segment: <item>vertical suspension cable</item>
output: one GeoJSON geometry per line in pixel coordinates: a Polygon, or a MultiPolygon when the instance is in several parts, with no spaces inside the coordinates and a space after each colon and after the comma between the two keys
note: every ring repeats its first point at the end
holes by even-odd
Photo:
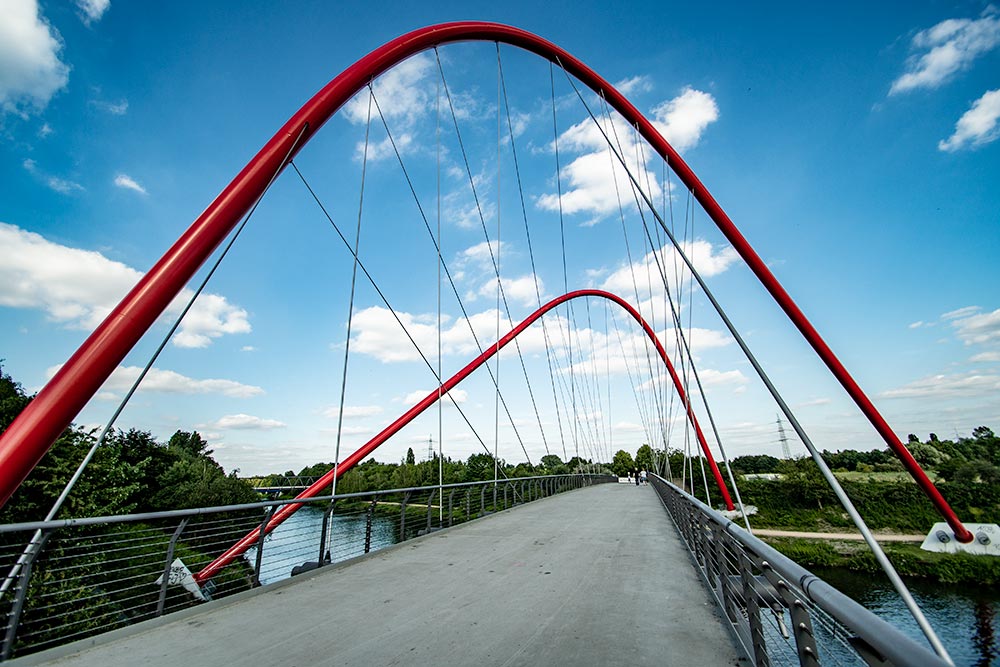
{"type": "MultiPolygon", "coordinates": [[[[552,93],[552,113],[554,142],[553,142],[556,167],[557,195],[559,216],[562,264],[564,283],[564,293],[568,293],[568,277],[566,257],[564,216],[562,200],[561,175],[561,169],[558,144],[558,134],[557,115],[554,92],[554,74],[553,65],[550,61],[550,85],[552,93]]],[[[567,330],[572,412],[573,439],[575,456],[579,458],[578,437],[578,423],[576,401],[576,388],[573,367],[573,350],[572,337],[575,326],[575,318],[572,303],[566,304],[571,317],[567,318],[567,330]]]]}
{"type": "MultiPolygon", "coordinates": [[[[437,356],[438,379],[443,377],[442,364],[442,268],[443,263],[442,252],[443,240],[442,236],[441,195],[441,154],[440,79],[436,79],[436,191],[437,237],[436,241],[437,259],[437,356]]],[[[439,488],[438,493],[439,515],[439,525],[443,524],[443,405],[441,399],[442,387],[439,379],[437,408],[438,418],[438,456],[439,488]]]]}
{"type": "MultiPolygon", "coordinates": [[[[365,141],[362,162],[362,169],[357,220],[356,233],[353,250],[353,260],[345,350],[338,415],[335,450],[334,477],[331,486],[331,495],[336,495],[336,489],[340,459],[340,451],[347,378],[351,335],[352,331],[354,301],[356,292],[356,282],[358,263],[360,232],[362,220],[368,148],[369,142],[372,101],[373,97],[370,91],[367,111],[365,141]]],[[[333,539],[331,530],[330,539],[333,539]]]]}
{"type": "Polygon", "coordinates": [[[496,382],[494,433],[495,438],[494,455],[494,509],[496,505],[496,487],[499,463],[498,455],[499,439],[500,356],[500,307],[502,283],[501,274],[502,245],[501,236],[501,185],[500,181],[501,161],[501,119],[500,115],[501,101],[501,90],[499,56],[498,49],[497,70],[497,92],[496,145],[496,215],[497,229],[496,238],[497,244],[496,263],[495,267],[497,284],[496,297],[496,346],[495,363],[497,384],[496,382]]]}

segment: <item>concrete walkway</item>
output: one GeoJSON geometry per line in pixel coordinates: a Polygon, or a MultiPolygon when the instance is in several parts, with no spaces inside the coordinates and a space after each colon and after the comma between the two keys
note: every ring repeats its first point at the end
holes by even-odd
{"type": "Polygon", "coordinates": [[[344,564],[332,566],[281,583],[12,662],[16,665],[103,666],[155,665],[178,667],[245,664],[294,666],[321,665],[654,665],[743,665],[732,642],[652,488],[605,484],[549,498],[411,541],[344,564]]]}

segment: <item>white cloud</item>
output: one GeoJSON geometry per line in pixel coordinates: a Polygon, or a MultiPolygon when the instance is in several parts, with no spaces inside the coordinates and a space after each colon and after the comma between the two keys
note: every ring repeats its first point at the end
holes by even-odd
{"type": "MultiPolygon", "coordinates": [[[[609,139],[628,166],[628,170],[642,186],[653,202],[661,195],[658,180],[649,170],[647,162],[653,155],[644,142],[636,146],[633,129],[618,115],[609,120],[602,116],[599,127],[590,117],[572,126],[559,136],[560,150],[581,153],[562,168],[563,191],[561,199],[558,194],[544,194],[538,198],[537,205],[544,210],[556,211],[560,209],[567,214],[583,213],[593,216],[587,224],[595,223],[621,206],[627,209],[635,204],[632,181],[618,157],[610,152],[607,143],[609,139]]],[[[660,103],[652,109],[652,123],[678,151],[690,150],[699,142],[707,126],[719,118],[718,106],[710,94],[686,86],[677,97],[660,103]]]]}
{"type": "Polygon", "coordinates": [[[62,46],[59,34],[42,16],[36,0],[7,0],[3,6],[3,19],[0,23],[0,111],[25,114],[28,109],[36,111],[43,109],[55,94],[67,84],[70,68],[59,59],[62,46]]]}
{"type": "Polygon", "coordinates": [[[973,371],[965,373],[950,375],[941,374],[927,377],[909,383],[899,388],[883,392],[880,396],[884,398],[964,398],[995,395],[1000,389],[1000,375],[982,374],[973,371]]]}
{"type": "Polygon", "coordinates": [[[985,352],[974,355],[970,359],[971,362],[1000,362],[1000,351],[995,352],[985,352]]]}
{"type": "Polygon", "coordinates": [[[680,153],[696,146],[699,142],[705,129],[719,118],[719,111],[716,101],[709,93],[686,87],[680,95],[653,108],[653,123],[668,142],[680,153]]]}
{"type": "Polygon", "coordinates": [[[127,112],[129,104],[127,99],[123,99],[118,102],[111,102],[104,100],[94,100],[89,103],[95,107],[105,112],[118,116],[125,115],[127,112]]]}
{"type": "Polygon", "coordinates": [[[215,422],[207,427],[222,430],[270,430],[283,428],[287,425],[277,420],[271,419],[266,419],[241,413],[239,414],[223,416],[215,422]]]}
{"type": "MultiPolygon", "coordinates": [[[[518,278],[502,278],[503,293],[509,301],[513,301],[528,307],[537,305],[536,291],[534,274],[529,274],[518,278]]],[[[479,296],[495,298],[497,290],[497,280],[494,276],[481,286],[479,290],[479,296]]],[[[538,292],[544,300],[545,294],[544,283],[538,278],[538,292]]]]}
{"type": "MultiPolygon", "coordinates": [[[[664,295],[663,273],[665,273],[672,294],[677,294],[678,280],[686,284],[691,278],[690,273],[677,252],[672,245],[665,245],[655,255],[651,251],[635,262],[620,267],[607,276],[602,285],[603,289],[619,295],[628,295],[630,302],[638,289],[639,301],[664,295]],[[675,275],[674,266],[679,267],[675,275]]],[[[718,248],[708,241],[698,239],[682,244],[684,252],[702,277],[708,278],[726,271],[739,257],[735,250],[729,246],[718,248]]]]}
{"type": "Polygon", "coordinates": [[[946,140],[942,140],[938,145],[939,151],[954,152],[964,148],[976,147],[984,145],[997,139],[1000,135],[1000,89],[995,89],[987,92],[977,100],[973,104],[969,110],[965,112],[957,122],[954,133],[946,140]]]}
{"type": "Polygon", "coordinates": [[[46,173],[39,169],[36,162],[32,159],[25,159],[22,164],[25,169],[44,183],[49,188],[61,194],[71,194],[75,192],[81,192],[85,190],[83,186],[73,181],[53,176],[46,173]]]}
{"type": "MultiPolygon", "coordinates": [[[[243,384],[235,381],[223,379],[194,379],[173,371],[160,369],[153,367],[148,373],[139,388],[139,392],[154,392],[174,394],[218,394],[238,398],[246,398],[261,395],[265,392],[261,387],[243,384]]],[[[121,367],[120,365],[112,374],[102,387],[102,392],[120,392],[129,390],[141,372],[142,368],[135,366],[121,367]]],[[[52,378],[61,366],[55,366],[47,369],[47,377],[52,378]]]]}
{"type": "MultiPolygon", "coordinates": [[[[122,263],[109,259],[100,253],[56,244],[37,234],[0,222],[0,306],[42,309],[56,322],[75,329],[94,329],[141,278],[142,273],[122,263]]],[[[174,337],[173,344],[178,347],[205,347],[214,339],[226,334],[247,333],[251,330],[246,311],[230,303],[220,295],[203,293],[188,313],[174,337]]],[[[177,316],[194,292],[185,288],[167,309],[167,315],[177,316]]]]}
{"type": "MultiPolygon", "coordinates": [[[[371,356],[384,363],[417,361],[420,357],[401,329],[392,313],[381,307],[370,307],[356,312],[353,322],[355,335],[351,342],[351,350],[371,356]]],[[[468,358],[480,353],[470,330],[470,325],[480,343],[485,347],[496,342],[497,312],[494,308],[469,315],[468,321],[464,317],[453,320],[444,317],[441,332],[443,356],[455,355],[468,358]]],[[[400,311],[396,313],[429,361],[436,359],[437,341],[436,313],[413,314],[400,311]]],[[[544,351],[544,337],[541,325],[531,327],[517,338],[522,352],[544,351]]],[[[500,334],[505,334],[516,325],[504,316],[500,316],[500,334]]],[[[547,318],[551,326],[565,326],[565,319],[550,314],[547,318]]]]}
{"type": "Polygon", "coordinates": [[[917,33],[912,40],[911,49],[921,53],[910,57],[906,72],[894,81],[890,90],[890,95],[919,88],[935,88],[943,84],[960,71],[968,68],[975,59],[995,48],[1000,42],[1000,18],[993,7],[988,7],[979,19],[947,19],[928,29],[917,33]]]}
{"type": "MultiPolygon", "coordinates": [[[[383,410],[382,406],[372,405],[366,406],[344,406],[343,415],[345,419],[360,418],[374,416],[381,414],[383,410]]],[[[330,406],[322,411],[323,415],[332,419],[337,419],[340,409],[336,406],[330,406]]]]}
{"type": "Polygon", "coordinates": [[[145,188],[129,176],[120,172],[114,179],[114,185],[121,188],[129,189],[144,195],[148,193],[145,188]]]}
{"type": "Polygon", "coordinates": [[[636,75],[617,82],[613,85],[619,92],[626,96],[629,96],[636,93],[649,92],[653,90],[653,84],[650,77],[643,75],[636,75]]]}
{"type": "Polygon", "coordinates": [[[251,345],[245,345],[240,348],[240,351],[245,352],[251,352],[256,351],[257,348],[251,345]]]}
{"type": "Polygon", "coordinates": [[[952,319],[951,324],[957,331],[957,336],[967,345],[993,345],[1000,344],[1000,309],[987,313],[965,313],[961,316],[952,319]]]}
{"type": "Polygon", "coordinates": [[[82,18],[84,22],[88,26],[95,22],[99,21],[110,6],[110,0],[76,0],[76,4],[82,13],[82,18]]]}
{"type": "Polygon", "coordinates": [[[982,309],[978,306],[968,306],[947,312],[941,315],[941,319],[946,320],[951,320],[965,317],[977,313],[982,309]]]}
{"type": "MultiPolygon", "coordinates": [[[[445,394],[442,399],[444,405],[449,405],[453,402],[444,397],[450,395],[455,403],[460,404],[467,402],[468,397],[467,391],[455,388],[445,394]]],[[[430,394],[431,390],[416,390],[406,395],[401,402],[405,405],[414,405],[425,398],[430,394]]]]}

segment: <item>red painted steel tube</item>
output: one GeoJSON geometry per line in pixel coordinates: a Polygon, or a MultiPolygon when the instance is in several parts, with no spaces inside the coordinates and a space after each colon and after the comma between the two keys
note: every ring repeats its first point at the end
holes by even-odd
{"type": "Polygon", "coordinates": [[[441,44],[465,41],[493,41],[511,44],[557,63],[590,88],[603,93],[608,103],[639,130],[691,192],[897,456],[954,531],[958,540],[968,542],[973,538],[876,408],[699,179],[656,129],[622,94],[584,63],[556,45],[529,32],[506,25],[481,22],[455,22],[421,28],[390,41],[347,68],[306,103],[260,151],[141,280],[0,437],[0,506],[6,501],[66,427],[102,385],[114,369],[262,193],[273,176],[284,168],[286,155],[293,156],[334,113],[373,78],[412,55],[441,44]],[[295,141],[305,127],[301,141],[295,141]]]}
{"type": "MultiPolygon", "coordinates": [[[[489,346],[486,350],[402,415],[343,461],[340,465],[323,476],[298,495],[295,499],[307,499],[318,495],[322,489],[331,484],[335,478],[339,478],[414,419],[461,382],[547,312],[572,299],[587,297],[605,298],[621,306],[640,326],[655,346],[660,357],[668,369],[681,401],[687,406],[687,413],[728,509],[733,510],[733,504],[718,467],[710,451],[697,419],[687,399],[681,382],[666,352],[652,328],[633,306],[617,295],[602,290],[586,289],[568,293],[550,301],[535,311],[496,343],[489,346]]],[[[255,528],[193,577],[199,584],[203,584],[257,543],[260,538],[260,528],[255,528]]],[[[279,508],[263,530],[267,535],[300,508],[302,504],[292,503],[279,508]]]]}

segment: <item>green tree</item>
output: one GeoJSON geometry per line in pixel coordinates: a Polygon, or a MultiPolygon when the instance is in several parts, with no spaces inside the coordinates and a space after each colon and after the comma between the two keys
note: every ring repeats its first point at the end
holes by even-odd
{"type": "Polygon", "coordinates": [[[543,466],[552,469],[563,465],[561,458],[556,455],[552,454],[543,455],[540,460],[543,466]]]}
{"type": "Polygon", "coordinates": [[[405,465],[415,465],[415,456],[412,448],[408,448],[405,459],[405,465]]]}
{"type": "Polygon", "coordinates": [[[625,476],[635,468],[635,463],[630,453],[623,450],[618,450],[613,457],[611,468],[614,473],[620,477],[625,476]]]}
{"type": "Polygon", "coordinates": [[[654,461],[652,448],[647,444],[643,444],[638,448],[634,462],[637,469],[641,470],[652,471],[654,467],[654,461]]]}

